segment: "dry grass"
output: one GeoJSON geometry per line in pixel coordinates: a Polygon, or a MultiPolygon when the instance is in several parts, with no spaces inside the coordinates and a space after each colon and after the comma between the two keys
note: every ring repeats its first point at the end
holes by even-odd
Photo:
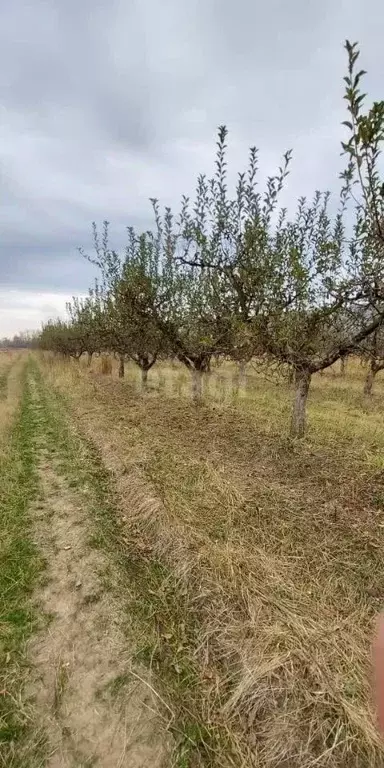
{"type": "Polygon", "coordinates": [[[9,436],[9,432],[20,397],[21,392],[20,373],[24,364],[24,354],[19,352],[5,352],[0,350],[0,460],[7,450],[9,436]]]}
{"type": "Polygon", "coordinates": [[[188,379],[181,368],[161,366],[151,373],[152,391],[142,398],[136,386],[136,371],[129,366],[126,382],[108,379],[82,367],[46,360],[46,375],[69,396],[83,429],[98,444],[109,467],[113,469],[130,528],[146,544],[153,560],[164,562],[184,589],[186,611],[194,614],[199,627],[199,641],[189,651],[199,670],[199,688],[185,694],[199,710],[208,731],[219,727],[227,732],[229,748],[212,756],[212,765],[251,765],[269,768],[336,766],[359,768],[383,766],[384,754],[370,709],[370,646],[373,621],[384,593],[384,487],[383,464],[384,434],[383,407],[384,381],[377,380],[375,394],[368,403],[361,396],[364,373],[355,362],[350,362],[345,380],[332,371],[314,379],[309,406],[309,429],[306,441],[293,442],[286,436],[291,395],[286,383],[270,381],[250,367],[247,390],[236,397],[235,374],[229,365],[211,375],[204,405],[196,409],[188,398],[188,379]]]}
{"type": "Polygon", "coordinates": [[[112,373],[112,361],[110,357],[106,355],[101,356],[100,366],[100,370],[103,375],[111,375],[112,373]]]}

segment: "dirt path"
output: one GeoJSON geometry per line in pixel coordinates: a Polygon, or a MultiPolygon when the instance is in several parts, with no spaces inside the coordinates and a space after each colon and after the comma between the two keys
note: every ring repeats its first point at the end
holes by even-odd
{"type": "Polygon", "coordinates": [[[108,588],[106,575],[111,566],[104,553],[90,546],[90,523],[84,503],[59,472],[60,448],[53,445],[36,381],[30,380],[35,428],[34,442],[37,451],[42,494],[34,509],[35,538],[47,562],[43,580],[35,597],[36,604],[47,619],[45,628],[30,642],[29,655],[36,673],[31,691],[48,740],[48,768],[87,768],[94,766],[113,768],[136,768],[168,766],[168,745],[159,717],[155,714],[156,700],[149,683],[143,680],[141,671],[132,666],[133,649],[127,646],[127,639],[122,630],[122,611],[108,588]]]}

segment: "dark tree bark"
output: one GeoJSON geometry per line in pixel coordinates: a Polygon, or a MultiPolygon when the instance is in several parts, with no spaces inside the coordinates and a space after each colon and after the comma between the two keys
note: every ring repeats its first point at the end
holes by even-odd
{"type": "Polygon", "coordinates": [[[118,372],[119,378],[123,378],[125,374],[125,364],[124,355],[120,354],[119,357],[119,367],[118,372]]]}
{"type": "Polygon", "coordinates": [[[147,390],[148,382],[148,369],[146,368],[141,368],[141,383],[142,391],[146,391],[147,390]]]}
{"type": "Polygon", "coordinates": [[[192,381],[192,392],[193,400],[197,403],[201,401],[202,397],[202,388],[203,374],[203,370],[194,367],[191,369],[192,381]]]}
{"type": "Polygon", "coordinates": [[[245,360],[243,360],[239,362],[238,367],[238,379],[239,389],[246,389],[247,380],[246,371],[246,366],[247,364],[245,360]]]}
{"type": "Polygon", "coordinates": [[[203,376],[210,371],[211,358],[212,354],[190,355],[182,352],[178,354],[178,358],[188,369],[191,375],[192,383],[192,397],[195,403],[199,403],[202,398],[202,394],[203,376]]]}
{"type": "Polygon", "coordinates": [[[192,381],[192,396],[195,403],[197,404],[201,402],[203,393],[203,378],[206,373],[210,371],[211,355],[201,355],[197,357],[190,357],[188,366],[191,373],[192,381]]]}
{"type": "Polygon", "coordinates": [[[151,355],[148,354],[144,355],[132,355],[132,358],[139,367],[141,371],[141,387],[143,393],[147,390],[148,382],[148,373],[155,363],[156,363],[157,358],[156,354],[151,355]]]}
{"type": "Polygon", "coordinates": [[[384,368],[384,364],[379,364],[376,360],[371,360],[369,368],[365,382],[363,393],[368,396],[372,395],[374,380],[378,372],[384,368]]]}
{"type": "Polygon", "coordinates": [[[300,438],[304,436],[306,419],[306,408],[307,400],[311,379],[311,373],[309,370],[300,368],[295,370],[295,394],[291,422],[291,435],[294,437],[300,438]]]}
{"type": "Polygon", "coordinates": [[[384,369],[384,358],[382,352],[382,341],[379,337],[379,332],[377,329],[373,334],[371,343],[369,367],[364,386],[364,395],[371,396],[373,387],[374,380],[378,372],[384,369]]]}

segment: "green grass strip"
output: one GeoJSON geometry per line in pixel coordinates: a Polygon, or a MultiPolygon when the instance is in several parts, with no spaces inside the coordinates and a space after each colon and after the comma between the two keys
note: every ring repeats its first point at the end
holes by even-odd
{"type": "Polygon", "coordinates": [[[38,486],[34,440],[36,425],[25,370],[23,376],[23,392],[19,411],[9,438],[9,446],[5,456],[0,459],[0,767],[11,768],[41,766],[41,735],[37,741],[33,731],[31,706],[26,702],[25,690],[28,679],[28,664],[25,653],[27,640],[36,627],[37,619],[31,607],[30,596],[43,563],[30,535],[29,507],[37,492],[38,486]]]}

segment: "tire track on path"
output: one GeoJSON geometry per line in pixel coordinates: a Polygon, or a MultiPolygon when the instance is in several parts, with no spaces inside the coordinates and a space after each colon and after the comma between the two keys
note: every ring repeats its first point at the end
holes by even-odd
{"type": "Polygon", "coordinates": [[[55,434],[51,427],[47,404],[42,396],[42,386],[32,369],[28,382],[33,420],[36,427],[33,439],[36,452],[42,493],[33,510],[35,539],[46,560],[47,566],[35,597],[39,609],[47,618],[47,626],[30,641],[29,653],[35,672],[30,692],[35,699],[37,710],[43,720],[48,741],[48,768],[88,768],[95,765],[104,768],[159,768],[167,765],[167,740],[159,725],[159,719],[154,712],[156,705],[150,687],[139,681],[131,665],[134,649],[130,648],[122,629],[124,618],[122,611],[106,585],[108,570],[111,566],[104,552],[90,546],[91,523],[85,503],[60,472],[60,444],[55,444],[55,434]]]}

